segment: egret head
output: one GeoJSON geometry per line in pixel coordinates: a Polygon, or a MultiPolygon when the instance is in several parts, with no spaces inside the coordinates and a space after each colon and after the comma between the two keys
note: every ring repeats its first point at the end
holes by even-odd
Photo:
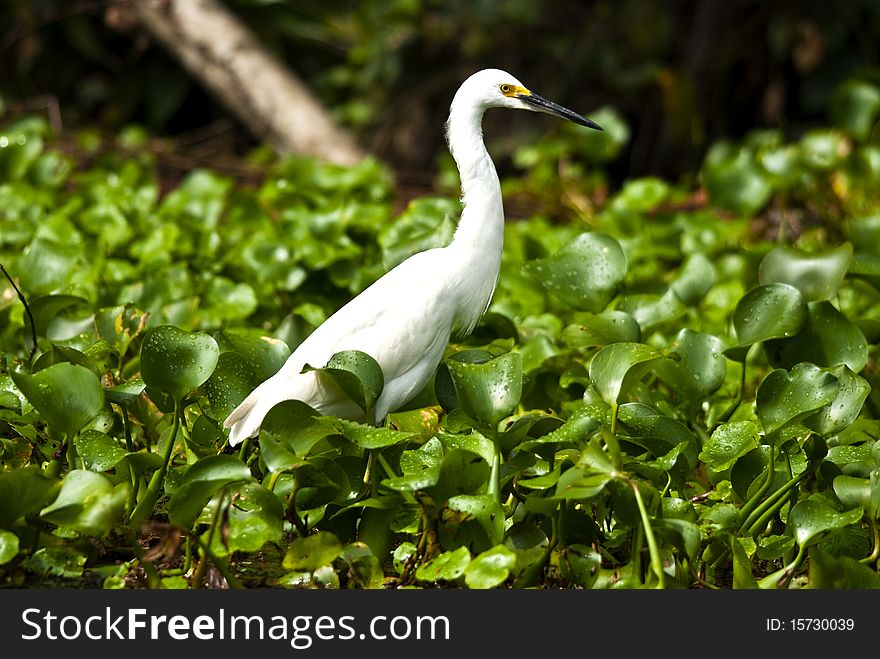
{"type": "Polygon", "coordinates": [[[497,107],[526,110],[547,113],[572,122],[598,130],[603,130],[597,124],[575,112],[549,100],[533,92],[511,74],[498,69],[485,69],[474,74],[465,81],[456,97],[461,96],[484,108],[497,107]]]}

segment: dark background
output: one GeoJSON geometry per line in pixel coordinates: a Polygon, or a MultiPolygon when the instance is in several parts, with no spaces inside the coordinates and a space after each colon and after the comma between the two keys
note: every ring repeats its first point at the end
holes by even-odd
{"type": "MultiPolygon", "coordinates": [[[[444,147],[442,130],[450,99],[461,80],[478,68],[506,68],[533,90],[585,114],[607,104],[619,110],[632,128],[632,137],[621,157],[608,166],[613,181],[647,174],[677,179],[697,169],[709,144],[721,138],[736,138],[757,127],[781,128],[789,139],[825,120],[828,102],[838,83],[853,78],[880,82],[880,4],[875,0],[762,0],[599,0],[594,2],[563,0],[372,0],[367,2],[252,0],[224,0],[305,81],[361,145],[393,167],[403,180],[430,182],[444,147]]],[[[133,122],[202,152],[205,157],[245,153],[255,145],[248,133],[149,37],[127,2],[104,0],[0,0],[0,122],[30,111],[60,114],[65,132],[88,126],[111,132],[133,122]]],[[[547,131],[549,125],[488,114],[487,135],[528,139],[530,131],[547,131]]],[[[512,166],[502,147],[498,155],[502,171],[512,166]]]]}

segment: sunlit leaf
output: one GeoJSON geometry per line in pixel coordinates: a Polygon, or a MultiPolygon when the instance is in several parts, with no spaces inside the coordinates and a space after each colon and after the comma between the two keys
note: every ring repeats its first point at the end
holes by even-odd
{"type": "Polygon", "coordinates": [[[659,360],[663,358],[661,354],[645,344],[626,342],[621,342],[604,347],[594,356],[589,368],[589,374],[593,384],[607,404],[616,406],[639,379],[659,360]]]}
{"type": "Polygon", "coordinates": [[[186,331],[172,325],[163,325],[149,330],[144,337],[141,349],[141,373],[145,384],[179,400],[204,383],[211,375],[218,362],[219,349],[215,340],[206,334],[186,331]]]}
{"type": "Polygon", "coordinates": [[[847,271],[853,251],[851,244],[845,243],[838,247],[815,253],[807,253],[792,247],[782,246],[770,250],[762,260],[759,269],[759,282],[763,285],[778,283],[787,284],[798,289],[806,302],[830,299],[836,295],[847,271]]]}
{"type": "Polygon", "coordinates": [[[618,242],[612,237],[599,233],[583,233],[553,255],[527,263],[524,269],[525,273],[540,281],[550,293],[572,308],[595,313],[601,312],[616,294],[622,283],[626,270],[626,257],[618,242]]]}
{"type": "Polygon", "coordinates": [[[24,372],[11,372],[12,378],[22,392],[55,432],[72,435],[78,432],[99,413],[104,403],[104,391],[97,376],[88,368],[64,362],[56,364],[31,375],[24,372]]]}

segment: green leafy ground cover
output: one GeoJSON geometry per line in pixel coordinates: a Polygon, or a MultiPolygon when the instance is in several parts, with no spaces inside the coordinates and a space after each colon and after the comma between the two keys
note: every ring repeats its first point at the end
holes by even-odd
{"type": "MultiPolygon", "coordinates": [[[[0,131],[0,260],[9,276],[0,280],[0,579],[4,586],[181,587],[203,586],[372,587],[877,587],[880,583],[880,431],[877,359],[880,336],[880,146],[876,143],[880,90],[850,82],[831,100],[829,126],[791,140],[774,130],[713,146],[694,185],[639,178],[608,194],[601,164],[614,158],[630,131],[610,108],[590,115],[607,130],[595,135],[565,128],[514,154],[523,175],[504,181],[507,199],[530,199],[533,216],[508,220],[502,275],[492,304],[473,337],[451,344],[431,388],[380,429],[317,414],[302,403],[286,402],[272,411],[258,440],[230,450],[221,426],[226,415],[254,386],[277,370],[294,347],[334,310],[408,255],[449,241],[458,212],[456,196],[420,198],[397,214],[391,176],[374,161],[346,169],[305,160],[256,157],[266,176],[254,186],[205,170],[194,171],[173,189],[161,192],[154,161],[137,130],[125,131],[108,150],[84,134],[76,158],[59,148],[41,119],[23,119],[0,131]]],[[[360,406],[369,407],[382,389],[381,372],[367,355],[347,352],[322,367],[360,406]]]]}

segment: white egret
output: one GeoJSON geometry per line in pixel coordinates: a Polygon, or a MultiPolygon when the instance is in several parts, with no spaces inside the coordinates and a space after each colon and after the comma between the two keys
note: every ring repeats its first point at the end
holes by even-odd
{"type": "Polygon", "coordinates": [[[230,428],[229,442],[232,446],[258,433],[265,416],[277,403],[292,399],[303,401],[323,414],[376,423],[419,393],[434,374],[452,333],[470,334],[490,303],[498,278],[502,252],[504,221],[502,198],[498,176],[482,139],[482,118],[486,109],[496,107],[544,112],[594,129],[602,129],[589,119],[533,93],[511,74],[493,68],[474,73],[461,86],[452,100],[446,133],[448,145],[460,173],[463,208],[457,229],[449,246],[417,253],[400,263],[326,320],[296,348],[279,371],[256,388],[226,419],[223,426],[230,428]],[[342,392],[314,371],[302,372],[306,365],[321,367],[337,352],[356,349],[370,355],[381,366],[385,386],[373,409],[373,418],[365,420],[363,411],[342,392]]]}

